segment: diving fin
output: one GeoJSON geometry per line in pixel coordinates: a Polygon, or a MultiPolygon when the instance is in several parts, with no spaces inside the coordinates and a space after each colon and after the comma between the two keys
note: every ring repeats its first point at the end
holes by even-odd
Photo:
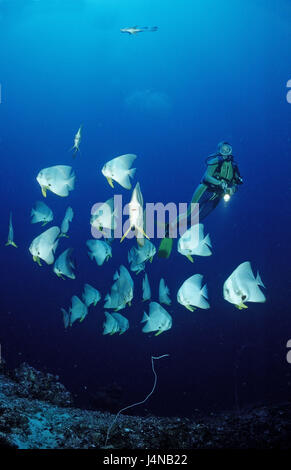
{"type": "Polygon", "coordinates": [[[169,258],[170,255],[172,250],[173,244],[173,240],[174,239],[165,237],[161,242],[159,248],[158,253],[158,257],[161,258],[169,258]]]}

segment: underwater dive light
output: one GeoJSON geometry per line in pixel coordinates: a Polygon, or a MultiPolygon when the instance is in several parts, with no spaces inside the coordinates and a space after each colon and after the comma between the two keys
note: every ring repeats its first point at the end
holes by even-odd
{"type": "Polygon", "coordinates": [[[225,193],[223,198],[225,202],[228,202],[230,199],[230,194],[226,193],[225,193]]]}

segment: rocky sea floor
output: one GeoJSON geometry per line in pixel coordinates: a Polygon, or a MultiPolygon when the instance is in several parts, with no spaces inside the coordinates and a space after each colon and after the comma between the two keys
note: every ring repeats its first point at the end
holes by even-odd
{"type": "Polygon", "coordinates": [[[25,449],[173,449],[291,449],[291,402],[287,403],[245,409],[239,413],[231,412],[204,414],[199,412],[191,418],[168,417],[170,418],[129,416],[121,415],[112,429],[106,447],[105,445],[107,431],[115,416],[111,413],[79,409],[74,407],[72,396],[59,381],[57,377],[38,371],[26,364],[22,364],[19,368],[8,372],[3,364],[0,370],[0,448],[25,449]]]}

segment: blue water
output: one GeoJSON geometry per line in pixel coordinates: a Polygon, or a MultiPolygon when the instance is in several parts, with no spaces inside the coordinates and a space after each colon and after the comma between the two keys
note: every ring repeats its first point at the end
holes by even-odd
{"type": "MultiPolygon", "coordinates": [[[[290,2],[282,0],[145,0],[1,0],[0,5],[0,80],[2,87],[0,118],[1,276],[0,338],[2,353],[11,368],[25,361],[41,370],[58,374],[62,382],[73,391],[80,406],[90,406],[92,397],[100,388],[116,384],[123,389],[120,407],[142,399],[152,388],[151,355],[171,354],[156,364],[158,383],[155,393],[144,407],[133,411],[164,415],[191,415],[196,408],[211,411],[258,403],[276,402],[290,397],[291,367],[286,360],[286,343],[291,337],[290,304],[290,244],[291,106],[286,99],[286,83],[291,77],[290,2]],[[196,259],[193,265],[174,250],[170,260],[155,259],[147,269],[155,301],[160,278],[164,276],[171,291],[173,302],[169,310],[173,318],[173,328],[157,337],[142,334],[140,322],[145,306],[140,302],[142,275],[133,276],[136,284],[133,305],[124,312],[130,322],[130,330],[121,336],[102,336],[103,301],[93,308],[84,322],[65,331],[60,308],[69,306],[72,295],[81,295],[84,282],[92,284],[105,295],[111,286],[113,274],[122,262],[127,266],[127,252],[133,241],[113,242],[113,258],[100,268],[87,257],[86,242],[90,237],[90,213],[93,203],[107,200],[114,194],[101,172],[104,162],[124,153],[137,153],[135,181],[140,181],[145,202],[189,202],[205,170],[205,158],[216,150],[217,143],[222,140],[230,141],[245,183],[227,205],[222,203],[204,222],[214,247],[213,257],[196,259]],[[57,164],[72,165],[76,173],[76,187],[66,199],[49,193],[46,202],[54,212],[54,224],[60,224],[67,206],[71,204],[75,213],[68,240],[62,239],[57,254],[70,246],[74,248],[77,265],[76,281],[58,279],[49,266],[38,267],[27,250],[32,240],[43,229],[30,223],[30,211],[36,200],[43,199],[36,177],[40,169],[57,164]],[[221,297],[223,282],[240,263],[248,260],[259,270],[266,287],[266,304],[250,304],[247,310],[239,311],[221,297]],[[189,312],[175,301],[176,292],[185,279],[195,273],[203,274],[208,285],[211,310],[189,312]],[[120,33],[120,27],[135,26],[158,26],[158,31],[131,36],[120,33]],[[75,133],[82,122],[84,127],[80,153],[74,161],[70,151],[75,133]],[[12,211],[17,249],[5,246],[10,211],[12,211]]],[[[116,191],[128,201],[130,193],[116,184],[116,191]]]]}

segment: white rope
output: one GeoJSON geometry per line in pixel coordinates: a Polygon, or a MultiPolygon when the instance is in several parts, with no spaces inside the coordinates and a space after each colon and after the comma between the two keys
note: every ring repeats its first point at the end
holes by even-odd
{"type": "Polygon", "coordinates": [[[109,427],[107,431],[105,446],[107,446],[107,444],[111,430],[115,424],[119,416],[122,412],[131,408],[145,403],[150,397],[153,393],[156,387],[157,381],[157,375],[155,371],[154,364],[154,360],[158,360],[169,356],[169,354],[165,354],[157,357],[153,356],[151,357],[152,369],[152,370],[154,374],[154,382],[153,387],[151,391],[146,397],[145,399],[141,401],[125,407],[118,411],[113,421],[109,427]]]}

